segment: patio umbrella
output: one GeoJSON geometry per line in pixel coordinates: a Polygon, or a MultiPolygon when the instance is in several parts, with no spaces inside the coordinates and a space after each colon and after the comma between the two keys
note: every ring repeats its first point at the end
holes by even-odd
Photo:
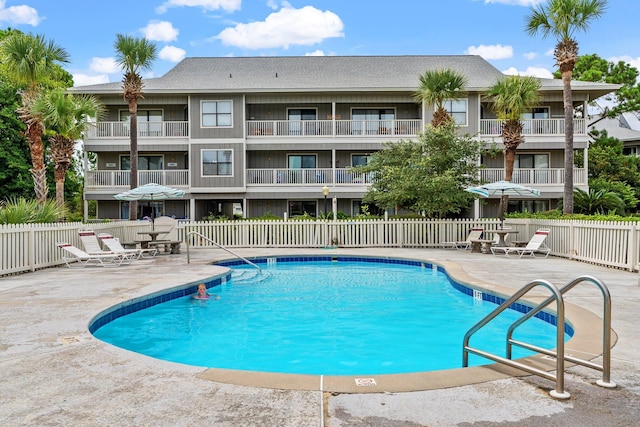
{"type": "MultiPolygon", "coordinates": [[[[144,185],[113,196],[118,200],[127,201],[155,201],[179,198],[181,198],[185,195],[185,191],[153,183],[149,183],[144,185]]],[[[153,212],[152,214],[152,227],[154,230],[153,212]]]]}
{"type": "MultiPolygon", "coordinates": [[[[498,181],[492,183],[484,184],[479,186],[467,188],[466,191],[479,195],[486,198],[494,196],[499,196],[502,204],[502,197],[505,196],[532,197],[540,197],[540,191],[536,189],[524,186],[508,181],[498,181]]],[[[500,213],[501,227],[503,226],[504,218],[504,206],[501,206],[500,213]]]]}

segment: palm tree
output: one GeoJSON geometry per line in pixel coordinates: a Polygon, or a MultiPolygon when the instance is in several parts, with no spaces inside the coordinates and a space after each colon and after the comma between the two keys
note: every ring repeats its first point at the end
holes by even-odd
{"type": "Polygon", "coordinates": [[[56,200],[59,204],[64,205],[64,185],[66,173],[71,163],[76,141],[80,139],[86,129],[90,124],[89,118],[102,119],[105,113],[105,107],[96,97],[89,95],[74,95],[66,93],[64,89],[56,89],[46,92],[42,92],[32,105],[32,115],[41,117],[44,125],[50,135],[48,139],[50,143],[51,155],[54,162],[54,174],[56,189],[56,200]]]}
{"type": "MultiPolygon", "coordinates": [[[[138,100],[143,98],[142,91],[144,85],[139,72],[151,69],[151,65],[157,56],[157,46],[144,38],[135,38],[127,35],[117,34],[114,46],[116,53],[116,59],[124,73],[123,82],[123,96],[128,105],[130,128],[130,189],[138,187],[138,177],[137,110],[138,100]]],[[[129,219],[133,220],[137,219],[137,202],[131,201],[129,207],[129,219]]]]}
{"type": "Polygon", "coordinates": [[[435,105],[435,109],[432,121],[432,126],[437,127],[454,120],[446,110],[443,105],[445,100],[450,99],[458,99],[465,96],[463,90],[467,83],[467,79],[462,75],[451,69],[440,69],[438,70],[428,70],[419,77],[420,84],[417,90],[414,94],[414,99],[419,102],[424,102],[430,105],[435,105]]]}
{"type": "Polygon", "coordinates": [[[503,140],[505,160],[505,180],[511,181],[513,172],[517,147],[525,141],[522,134],[523,124],[520,117],[539,102],[539,92],[541,85],[540,81],[533,77],[509,76],[499,80],[484,93],[489,97],[491,108],[496,114],[498,119],[502,121],[501,135],[503,140]]]}
{"type": "Polygon", "coordinates": [[[57,45],[52,41],[46,41],[44,36],[16,32],[5,38],[0,47],[0,52],[3,62],[12,78],[19,84],[25,87],[21,92],[22,106],[18,109],[19,119],[26,124],[25,136],[28,141],[32,163],[31,171],[34,181],[34,188],[36,199],[40,204],[44,204],[47,198],[46,168],[44,158],[44,146],[42,140],[42,135],[44,130],[41,117],[31,114],[31,106],[41,90],[41,84],[55,71],[54,64],[69,62],[69,56],[65,49],[57,45]]]}
{"type": "MultiPolygon", "coordinates": [[[[486,93],[489,99],[492,110],[496,113],[498,119],[502,121],[501,134],[504,146],[505,181],[512,181],[514,165],[517,147],[525,141],[522,133],[523,127],[520,116],[536,105],[539,100],[540,81],[534,77],[508,76],[497,81],[486,93]]],[[[508,203],[508,195],[502,197],[499,208],[501,213],[500,217],[504,219],[504,210],[508,203]]]]}
{"type": "Polygon", "coordinates": [[[568,214],[573,213],[573,136],[574,132],[573,119],[574,112],[571,85],[572,75],[578,56],[578,43],[573,37],[577,31],[587,31],[591,21],[598,18],[603,14],[607,4],[607,0],[549,0],[548,2],[531,8],[530,13],[526,18],[526,31],[533,36],[541,32],[544,39],[551,34],[559,40],[553,53],[562,76],[565,129],[564,181],[563,206],[563,213],[568,214]]]}

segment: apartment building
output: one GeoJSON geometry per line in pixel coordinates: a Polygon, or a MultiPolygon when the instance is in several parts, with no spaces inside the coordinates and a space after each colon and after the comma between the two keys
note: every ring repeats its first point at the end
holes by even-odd
{"type": "MultiPolygon", "coordinates": [[[[167,215],[198,220],[210,215],[257,217],[267,213],[279,216],[320,215],[335,202],[338,210],[351,215],[360,212],[362,199],[371,183],[369,176],[352,173],[350,168],[366,163],[371,154],[382,148],[384,142],[415,138],[432,118],[433,106],[415,102],[414,96],[421,74],[430,69],[450,68],[467,76],[466,98],[446,101],[446,107],[463,131],[501,147],[500,128],[482,93],[504,75],[479,56],[310,56],[306,57],[276,57],[186,58],[162,77],[144,80],[144,97],[138,104],[139,185],[152,182],[186,190],[184,199],[139,204],[138,215],[167,215]]],[[[107,107],[108,117],[91,128],[84,141],[84,151],[95,154],[95,165],[85,161],[85,200],[96,200],[98,218],[128,218],[129,203],[116,200],[113,196],[129,188],[129,117],[120,82],[71,88],[71,92],[97,95],[107,107]]],[[[513,181],[540,189],[541,198],[510,201],[510,210],[538,211],[554,208],[563,191],[564,131],[562,81],[542,78],[541,103],[523,117],[526,142],[518,148],[513,181]]],[[[589,101],[617,89],[616,85],[573,81],[573,101],[585,111],[589,101]]],[[[504,159],[500,157],[483,159],[482,178],[488,182],[504,178],[504,159]]],[[[586,118],[575,118],[574,149],[586,151],[588,143],[586,118]]],[[[468,216],[496,216],[498,199],[469,206],[468,216]]],[[[587,162],[574,170],[575,187],[587,190],[587,162]]]]}

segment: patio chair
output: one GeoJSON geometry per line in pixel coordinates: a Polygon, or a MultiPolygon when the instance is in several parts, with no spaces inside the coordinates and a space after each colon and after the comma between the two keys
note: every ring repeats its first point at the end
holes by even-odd
{"type": "Polygon", "coordinates": [[[99,233],[98,238],[109,250],[115,253],[119,253],[127,255],[132,255],[136,259],[147,256],[154,257],[158,252],[156,248],[131,249],[127,249],[123,247],[118,238],[115,237],[110,234],[106,233],[99,233]]]}
{"type": "Polygon", "coordinates": [[[540,253],[546,255],[543,257],[547,258],[551,250],[546,245],[544,242],[550,231],[549,229],[538,229],[529,241],[525,247],[497,247],[495,246],[491,247],[491,251],[495,256],[498,253],[504,253],[505,257],[511,254],[517,254],[521,259],[525,254],[535,258],[535,253],[540,253]]]}
{"type": "Polygon", "coordinates": [[[62,249],[65,253],[63,254],[62,258],[68,268],[83,268],[89,265],[93,265],[107,267],[116,267],[122,265],[124,262],[129,260],[129,258],[122,254],[114,253],[90,254],[66,242],[57,243],[58,248],[62,249]],[[77,267],[70,265],[75,262],[78,262],[77,267]]]}
{"type": "Polygon", "coordinates": [[[465,250],[470,248],[472,240],[476,240],[480,239],[484,229],[483,227],[473,227],[469,233],[466,240],[457,242],[453,241],[449,242],[441,242],[441,248],[458,249],[463,249],[465,250]]]}
{"type": "Polygon", "coordinates": [[[123,261],[130,262],[138,257],[138,253],[127,253],[117,252],[110,250],[103,250],[102,246],[100,241],[93,230],[89,229],[84,229],[78,231],[81,241],[84,247],[86,253],[93,255],[110,254],[117,253],[124,257],[123,261]]]}
{"type": "Polygon", "coordinates": [[[98,238],[93,230],[89,229],[82,229],[78,231],[80,239],[86,253],[91,254],[97,254],[110,253],[113,251],[104,251],[98,238]]]}

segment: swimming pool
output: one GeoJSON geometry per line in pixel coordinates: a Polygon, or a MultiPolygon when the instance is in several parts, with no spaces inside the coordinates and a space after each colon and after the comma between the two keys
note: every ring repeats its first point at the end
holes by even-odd
{"type": "MultiPolygon", "coordinates": [[[[225,264],[234,267],[234,279],[211,283],[210,291],[221,296],[219,300],[195,301],[188,296],[195,289],[186,289],[182,297],[123,315],[109,314],[114,318],[107,322],[98,318],[91,328],[95,336],[112,344],[161,359],[199,366],[243,370],[306,374],[344,375],[405,373],[436,370],[461,367],[462,338],[467,329],[502,302],[501,297],[484,292],[478,292],[463,284],[450,280],[442,268],[421,261],[357,257],[283,257],[254,259],[266,272],[256,276],[252,267],[234,260],[225,264]]],[[[555,329],[552,316],[544,313],[545,321],[534,318],[518,331],[518,338],[549,349],[555,345],[555,329]]],[[[504,330],[520,314],[509,309],[498,320],[497,327],[473,338],[482,342],[481,348],[500,354],[504,353],[504,330]]],[[[486,364],[487,360],[471,356],[469,365],[486,364]]],[[[529,354],[521,350],[517,357],[529,354]]],[[[514,308],[525,310],[520,304],[514,308]]]]}

